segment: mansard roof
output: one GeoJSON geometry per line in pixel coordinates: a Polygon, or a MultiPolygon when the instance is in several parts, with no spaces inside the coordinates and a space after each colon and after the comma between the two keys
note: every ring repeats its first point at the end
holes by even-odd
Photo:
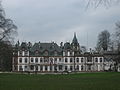
{"type": "Polygon", "coordinates": [[[62,50],[57,44],[53,42],[51,43],[42,43],[38,42],[40,43],[36,43],[31,47],[30,51],[35,52],[33,51],[37,51],[36,50],[40,52],[49,51],[49,52],[54,51],[61,52],[62,50]]]}

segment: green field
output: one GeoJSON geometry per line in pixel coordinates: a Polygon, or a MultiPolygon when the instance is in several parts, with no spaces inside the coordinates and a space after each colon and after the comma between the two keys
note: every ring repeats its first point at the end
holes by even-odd
{"type": "Polygon", "coordinates": [[[26,74],[11,74],[1,73],[0,76],[0,90],[120,90],[120,73],[116,73],[110,72],[112,73],[105,72],[107,73],[84,73],[76,74],[60,75],[46,75],[34,74],[30,75],[26,74]]]}

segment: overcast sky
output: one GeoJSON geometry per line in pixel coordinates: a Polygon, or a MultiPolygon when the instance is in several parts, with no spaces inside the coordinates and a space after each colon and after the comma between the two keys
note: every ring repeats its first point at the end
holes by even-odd
{"type": "Polygon", "coordinates": [[[5,10],[7,19],[8,18],[11,18],[17,26],[18,28],[18,35],[16,39],[17,40],[24,41],[39,42],[37,41],[45,42],[49,42],[54,41],[59,44],[61,42],[67,42],[67,41],[71,42],[73,38],[74,32],[76,32],[78,40],[81,46],[82,45],[87,46],[87,41],[88,43],[88,47],[94,47],[96,44],[98,33],[106,29],[110,32],[113,32],[115,27],[115,23],[120,20],[120,5],[112,5],[112,6],[108,8],[104,7],[100,7],[96,9],[95,9],[91,7],[90,8],[86,10],[86,5],[85,0],[3,0],[2,4],[5,10]]]}

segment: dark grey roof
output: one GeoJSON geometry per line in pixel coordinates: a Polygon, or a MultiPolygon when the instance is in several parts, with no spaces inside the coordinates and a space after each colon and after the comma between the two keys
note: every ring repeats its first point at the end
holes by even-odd
{"type": "Polygon", "coordinates": [[[36,43],[32,46],[34,47],[31,47],[30,51],[33,51],[31,52],[38,50],[39,52],[50,51],[50,52],[53,51],[61,52],[62,50],[57,44],[53,42],[54,43],[36,43]]]}
{"type": "Polygon", "coordinates": [[[64,45],[64,48],[62,49],[67,50],[71,50],[72,48],[70,43],[68,42],[67,41],[64,45]]]}

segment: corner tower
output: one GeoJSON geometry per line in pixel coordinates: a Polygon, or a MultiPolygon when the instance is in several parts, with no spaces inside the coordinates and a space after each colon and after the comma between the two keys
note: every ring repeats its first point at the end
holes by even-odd
{"type": "Polygon", "coordinates": [[[75,32],[74,35],[71,45],[73,50],[76,51],[78,52],[76,53],[80,53],[80,46],[77,39],[76,34],[75,32]]]}

